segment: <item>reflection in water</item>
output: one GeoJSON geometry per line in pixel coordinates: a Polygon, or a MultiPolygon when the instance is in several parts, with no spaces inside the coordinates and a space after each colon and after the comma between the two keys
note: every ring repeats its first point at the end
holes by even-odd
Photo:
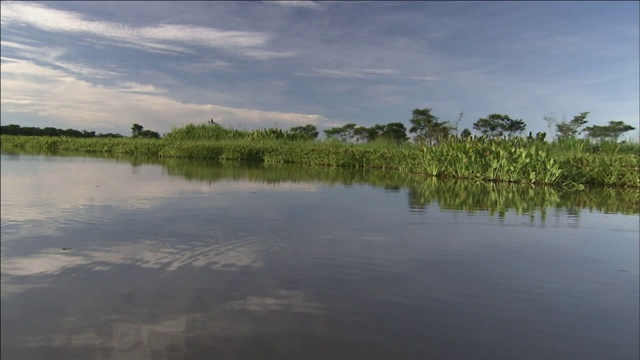
{"type": "Polygon", "coordinates": [[[638,359],[639,351],[638,191],[605,189],[571,192],[525,186],[439,181],[388,172],[278,165],[236,164],[178,160],[120,161],[85,158],[2,156],[1,357],[11,359],[450,359],[454,358],[529,359],[638,359]],[[530,226],[538,217],[546,226],[530,226]]]}
{"type": "Polygon", "coordinates": [[[231,270],[241,267],[259,268],[262,264],[255,254],[274,249],[266,249],[264,244],[250,243],[249,239],[240,239],[214,245],[192,243],[190,248],[181,248],[167,242],[151,241],[146,241],[136,244],[123,244],[110,246],[106,248],[88,248],[82,251],[76,251],[74,255],[59,253],[60,249],[45,249],[37,254],[24,257],[15,256],[5,260],[2,270],[5,275],[21,276],[34,275],[55,275],[67,269],[81,265],[91,264],[90,268],[94,270],[107,270],[116,265],[129,264],[147,268],[162,268],[168,271],[175,270],[183,266],[208,267],[212,269],[231,270]]]}
{"type": "Polygon", "coordinates": [[[519,214],[529,214],[536,211],[544,212],[549,208],[570,208],[575,214],[581,209],[628,214],[640,214],[640,191],[636,189],[591,189],[579,191],[565,191],[548,187],[537,187],[515,184],[500,184],[488,182],[447,181],[397,172],[388,172],[360,169],[306,167],[284,164],[257,164],[247,166],[234,163],[217,164],[213,162],[199,161],[191,161],[187,162],[174,159],[166,159],[161,162],[170,175],[182,176],[187,179],[213,182],[225,179],[246,179],[250,181],[271,183],[288,182],[320,182],[332,185],[367,184],[395,191],[405,188],[409,190],[409,208],[416,210],[424,209],[433,202],[438,203],[441,209],[475,211],[488,211],[502,214],[507,211],[512,210],[519,214]]]}
{"type": "MultiPolygon", "coordinates": [[[[161,173],[207,183],[223,183],[246,187],[247,181],[257,187],[261,184],[271,184],[273,190],[285,186],[289,189],[297,185],[302,190],[313,190],[316,183],[331,185],[370,185],[394,192],[408,188],[408,204],[411,209],[419,211],[434,203],[447,210],[486,211],[502,215],[509,210],[519,214],[544,213],[550,208],[563,209],[578,217],[581,209],[611,213],[640,214],[640,189],[595,188],[570,191],[557,188],[501,183],[462,181],[446,181],[398,172],[328,167],[308,167],[286,164],[269,164],[226,162],[221,163],[213,160],[151,159],[124,157],[117,161],[130,163],[133,174],[140,180],[107,194],[108,197],[119,196],[115,200],[119,202],[136,197],[136,194],[147,194],[146,198],[166,195],[166,191],[176,191],[168,188],[165,183],[159,184],[156,168],[147,168],[146,174],[142,173],[143,164],[162,164],[161,173]],[[155,185],[163,186],[154,192],[155,185]],[[241,186],[237,180],[244,180],[241,186]]],[[[112,173],[115,169],[124,170],[121,166],[107,167],[104,162],[95,167],[97,153],[81,164],[84,170],[76,173],[77,165],[72,168],[61,167],[57,176],[64,174],[75,177],[79,175],[88,177],[79,179],[82,183],[101,183],[100,179],[112,178],[117,182],[118,177],[112,173]]],[[[19,160],[20,155],[3,151],[4,159],[19,160]]],[[[62,192],[66,196],[74,194],[53,188],[51,194],[62,192]]],[[[113,163],[113,157],[105,156],[109,163],[113,163]]],[[[12,181],[10,177],[6,180],[3,173],[3,181],[12,181]]],[[[175,184],[184,188],[184,182],[175,184]]],[[[84,154],[70,154],[76,157],[84,154]]]]}

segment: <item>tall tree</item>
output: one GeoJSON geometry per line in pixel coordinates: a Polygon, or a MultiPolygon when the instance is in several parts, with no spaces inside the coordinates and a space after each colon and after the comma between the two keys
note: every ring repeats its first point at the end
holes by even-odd
{"type": "Polygon", "coordinates": [[[354,139],[354,131],[356,127],[356,123],[350,123],[340,127],[336,127],[324,130],[325,135],[329,138],[334,138],[339,140],[343,142],[346,142],[354,139]]]}
{"type": "Polygon", "coordinates": [[[556,129],[558,139],[576,138],[580,131],[579,129],[587,123],[586,117],[588,116],[589,112],[583,112],[575,117],[570,121],[563,120],[562,122],[556,124],[556,129]]]}
{"type": "Polygon", "coordinates": [[[506,134],[510,136],[516,134],[521,133],[526,129],[526,125],[522,119],[512,119],[507,115],[493,113],[485,118],[482,118],[473,124],[474,129],[481,132],[484,135],[495,138],[500,137],[506,134]]]}
{"type": "Polygon", "coordinates": [[[137,138],[143,130],[144,127],[141,125],[137,123],[134,123],[132,126],[131,130],[132,132],[132,136],[133,138],[137,138]]]}
{"type": "Polygon", "coordinates": [[[415,141],[419,143],[429,143],[430,145],[434,145],[451,134],[452,130],[452,126],[447,121],[441,122],[439,120],[435,115],[431,114],[431,108],[417,109],[417,108],[413,110],[410,122],[412,125],[408,132],[416,134],[415,141]]]}
{"type": "Polygon", "coordinates": [[[385,126],[380,125],[376,125],[369,128],[362,126],[357,127],[353,131],[354,139],[358,142],[368,143],[373,141],[378,138],[383,131],[385,126]]]}
{"type": "Polygon", "coordinates": [[[385,140],[399,144],[404,142],[408,140],[406,132],[407,131],[405,125],[399,122],[392,122],[394,123],[389,123],[385,125],[381,134],[380,133],[380,138],[384,138],[385,140]]]}
{"type": "Polygon", "coordinates": [[[311,124],[307,124],[309,125],[293,127],[290,130],[291,133],[297,134],[304,138],[308,139],[309,140],[315,140],[319,134],[318,130],[317,130],[316,126],[315,126],[311,124]]]}
{"type": "Polygon", "coordinates": [[[622,134],[628,131],[636,129],[632,126],[628,125],[621,121],[609,121],[609,125],[603,126],[594,125],[586,128],[584,130],[589,138],[601,140],[610,140],[617,141],[622,134]]]}
{"type": "Polygon", "coordinates": [[[141,138],[159,139],[160,138],[160,134],[157,132],[149,130],[143,130],[137,135],[141,138]]]}

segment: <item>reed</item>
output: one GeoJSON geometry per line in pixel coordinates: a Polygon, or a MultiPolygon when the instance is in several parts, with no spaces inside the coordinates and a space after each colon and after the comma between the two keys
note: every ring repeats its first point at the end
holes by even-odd
{"type": "Polygon", "coordinates": [[[442,178],[451,178],[514,183],[551,184],[574,188],[587,186],[640,187],[640,158],[637,146],[624,149],[612,146],[606,151],[594,149],[593,143],[557,144],[528,140],[521,138],[496,140],[476,139],[456,139],[445,141],[436,146],[381,144],[346,144],[331,142],[305,141],[281,130],[270,130],[246,132],[203,125],[176,129],[162,139],[35,137],[1,135],[0,140],[3,148],[15,148],[125,155],[164,158],[182,158],[228,160],[244,160],[275,164],[294,163],[319,166],[383,169],[442,178]]]}

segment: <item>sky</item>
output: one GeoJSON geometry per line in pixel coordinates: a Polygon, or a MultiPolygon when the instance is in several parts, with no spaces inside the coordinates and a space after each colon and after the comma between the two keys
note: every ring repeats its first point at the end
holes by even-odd
{"type": "Polygon", "coordinates": [[[640,128],[640,2],[384,2],[345,1],[131,2],[1,2],[1,123],[130,134],[133,122],[162,134],[189,123],[203,124],[212,119],[226,127],[248,130],[271,127],[284,128],[312,124],[321,130],[350,123],[366,126],[402,121],[409,128],[413,108],[429,108],[441,120],[455,122],[463,112],[458,129],[471,128],[474,121],[496,112],[527,122],[526,132],[549,131],[544,116],[552,116],[561,121],[589,110],[589,125],[604,125],[615,119],[640,128]]]}

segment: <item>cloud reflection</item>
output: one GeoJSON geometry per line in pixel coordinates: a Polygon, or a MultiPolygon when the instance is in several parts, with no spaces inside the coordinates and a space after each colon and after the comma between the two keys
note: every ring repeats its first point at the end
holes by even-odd
{"type": "Polygon", "coordinates": [[[313,314],[320,315],[324,313],[327,306],[321,303],[313,301],[307,298],[305,294],[299,291],[283,290],[277,290],[266,296],[249,296],[245,299],[234,301],[226,306],[227,309],[240,310],[246,310],[252,312],[262,313],[270,311],[287,311],[313,314]]]}
{"type": "MultiPolygon", "coordinates": [[[[101,206],[111,206],[127,210],[138,210],[152,208],[162,201],[182,193],[193,192],[206,194],[243,193],[254,191],[313,191],[318,187],[314,184],[289,182],[271,183],[224,180],[210,183],[186,181],[165,175],[166,169],[160,165],[135,166],[136,171],[132,173],[130,164],[113,161],[98,161],[94,159],[70,158],[54,158],[48,157],[46,161],[31,161],[27,162],[3,161],[1,196],[3,223],[31,221],[31,226],[22,229],[11,237],[34,235],[52,236],[61,234],[56,229],[62,220],[78,219],[99,220],[100,216],[90,207],[101,206]]],[[[221,204],[222,199],[218,199],[216,204],[221,204]]]]}
{"type": "Polygon", "coordinates": [[[28,256],[16,256],[3,259],[2,264],[2,276],[36,276],[55,275],[72,268],[81,266],[86,269],[101,271],[106,271],[117,265],[134,265],[145,268],[163,269],[167,271],[174,271],[186,266],[199,267],[206,267],[213,270],[234,270],[240,268],[259,268],[265,264],[258,257],[263,253],[274,249],[265,243],[261,237],[253,236],[222,243],[211,244],[197,243],[190,246],[177,247],[165,241],[156,241],[148,240],[141,243],[124,244],[98,248],[90,248],[67,253],[60,250],[50,248],[28,256]]]}

